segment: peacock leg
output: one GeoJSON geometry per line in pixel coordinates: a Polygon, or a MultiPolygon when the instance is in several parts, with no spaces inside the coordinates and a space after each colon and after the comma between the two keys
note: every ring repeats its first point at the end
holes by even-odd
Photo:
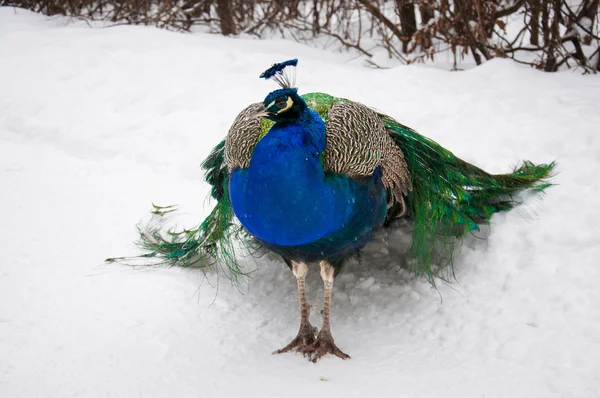
{"type": "Polygon", "coordinates": [[[317,340],[312,344],[308,346],[299,348],[299,351],[311,356],[311,360],[315,363],[326,354],[333,354],[343,359],[348,359],[350,356],[341,351],[335,344],[331,333],[330,324],[330,316],[332,289],[334,278],[335,268],[327,261],[324,260],[320,262],[321,272],[321,276],[324,282],[324,305],[322,314],[323,316],[323,323],[322,328],[317,337],[317,340]]]}
{"type": "Polygon", "coordinates": [[[305,280],[308,270],[306,263],[298,262],[292,260],[291,262],[293,274],[297,279],[300,308],[301,320],[300,328],[297,336],[287,345],[285,347],[274,352],[276,354],[287,352],[295,348],[299,349],[314,343],[317,332],[317,328],[312,326],[309,321],[309,317],[310,307],[307,302],[306,297],[305,284],[305,280]]]}

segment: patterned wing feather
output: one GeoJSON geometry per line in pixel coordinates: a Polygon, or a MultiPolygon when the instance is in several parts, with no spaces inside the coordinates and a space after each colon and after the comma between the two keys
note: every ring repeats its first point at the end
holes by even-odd
{"type": "Polygon", "coordinates": [[[239,113],[229,130],[226,140],[225,147],[225,161],[230,171],[237,168],[248,168],[252,154],[257,143],[261,137],[261,117],[255,116],[263,107],[262,103],[255,103],[250,105],[239,113]]]}
{"type": "Polygon", "coordinates": [[[333,104],[329,110],[326,135],[327,147],[324,158],[324,166],[326,171],[349,175],[351,177],[356,177],[372,175],[376,167],[381,167],[384,185],[390,190],[392,202],[404,204],[403,195],[407,194],[412,188],[410,175],[406,161],[401,150],[390,136],[383,122],[377,113],[362,104],[348,101],[341,101],[333,104]]]}

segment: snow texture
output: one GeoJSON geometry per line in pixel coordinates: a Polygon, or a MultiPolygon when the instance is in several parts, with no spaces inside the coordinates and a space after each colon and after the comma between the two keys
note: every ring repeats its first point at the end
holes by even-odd
{"type": "MultiPolygon", "coordinates": [[[[416,66],[377,70],[359,67],[345,57],[282,40],[261,41],[201,34],[178,34],[151,28],[126,26],[98,29],[64,18],[50,18],[11,8],[0,8],[0,397],[66,397],[570,397],[600,397],[600,221],[598,198],[600,183],[600,77],[570,72],[546,74],[499,59],[460,74],[416,66]],[[299,320],[295,280],[285,265],[268,257],[248,264],[253,277],[239,289],[195,270],[130,268],[102,262],[105,257],[134,254],[135,224],[146,216],[151,204],[180,204],[182,225],[193,226],[210,211],[198,164],[223,137],[236,114],[249,103],[259,101],[276,86],[257,77],[272,63],[298,57],[298,84],[301,92],[322,91],[359,101],[384,111],[447,147],[466,160],[495,173],[507,171],[521,160],[558,161],[557,185],[522,209],[493,216],[490,235],[467,240],[457,257],[456,283],[439,283],[439,292],[404,270],[409,237],[399,232],[373,242],[362,264],[352,263],[334,283],[332,330],[338,346],[353,357],[348,361],[329,356],[315,365],[296,354],[270,355],[296,336],[299,320]]],[[[308,282],[312,322],[319,327],[323,288],[316,268],[310,268],[308,282]]]]}

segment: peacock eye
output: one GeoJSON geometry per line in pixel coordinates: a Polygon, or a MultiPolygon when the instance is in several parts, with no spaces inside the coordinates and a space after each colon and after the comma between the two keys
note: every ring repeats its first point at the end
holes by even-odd
{"type": "Polygon", "coordinates": [[[287,98],[280,98],[276,101],[275,105],[280,109],[283,109],[287,107],[287,98]]]}

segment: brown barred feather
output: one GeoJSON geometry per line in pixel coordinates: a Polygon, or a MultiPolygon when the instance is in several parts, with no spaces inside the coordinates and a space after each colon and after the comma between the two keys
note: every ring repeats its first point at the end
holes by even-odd
{"type": "Polygon", "coordinates": [[[261,118],[253,115],[263,109],[262,103],[255,103],[250,105],[239,113],[229,130],[226,140],[225,147],[225,161],[230,171],[237,168],[245,168],[249,167],[250,160],[255,147],[259,140],[261,118]]]}
{"type": "Polygon", "coordinates": [[[386,146],[385,137],[387,133],[383,124],[375,112],[360,104],[351,102],[342,102],[332,105],[326,130],[326,149],[324,157],[324,170],[342,174],[346,174],[350,177],[355,177],[372,175],[375,168],[379,166],[386,146]],[[376,134],[379,129],[385,134],[376,134]]]}
{"type": "Polygon", "coordinates": [[[409,170],[403,153],[386,131],[386,148],[382,157],[381,164],[383,173],[382,177],[384,184],[390,191],[394,200],[398,203],[403,203],[403,195],[407,195],[412,189],[412,184],[409,170]]]}
{"type": "Polygon", "coordinates": [[[403,153],[390,136],[381,119],[376,112],[358,102],[337,102],[330,108],[326,134],[327,147],[324,158],[324,170],[348,175],[354,177],[371,175],[376,167],[381,166],[383,183],[390,190],[390,204],[397,203],[402,205],[402,213],[404,213],[405,205],[403,198],[412,188],[410,174],[403,153]]]}

